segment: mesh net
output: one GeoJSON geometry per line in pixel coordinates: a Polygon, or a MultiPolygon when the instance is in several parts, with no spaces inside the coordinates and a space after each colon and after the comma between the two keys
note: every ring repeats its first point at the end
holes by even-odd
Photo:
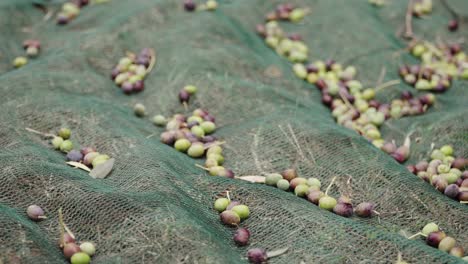
{"type": "MultiPolygon", "coordinates": [[[[275,54],[254,32],[255,25],[280,1],[220,1],[220,8],[215,12],[185,13],[179,1],[116,1],[88,7],[69,25],[60,27],[31,5],[31,1],[8,0],[0,2],[0,22],[2,35],[0,66],[1,111],[0,116],[0,263],[66,263],[57,244],[58,235],[57,210],[63,207],[65,221],[79,239],[95,241],[98,250],[92,263],[246,263],[247,248],[262,247],[270,250],[290,246],[288,253],[269,260],[274,263],[387,263],[395,261],[399,252],[408,263],[456,263],[460,260],[425,244],[424,240],[407,240],[400,232],[416,233],[428,222],[435,221],[464,248],[468,248],[467,207],[443,195],[355,133],[336,124],[327,108],[321,104],[319,90],[295,77],[288,62],[275,54]],[[196,161],[159,142],[160,129],[153,126],[149,120],[136,118],[131,107],[139,101],[145,105],[148,113],[169,115],[184,111],[177,99],[177,90],[189,83],[199,86],[199,91],[190,108],[203,107],[216,116],[219,129],[216,134],[225,140],[226,167],[233,169],[237,175],[257,175],[295,167],[303,177],[318,177],[325,186],[337,175],[336,183],[330,190],[331,195],[348,194],[355,202],[374,201],[381,216],[368,219],[339,217],[279,189],[237,180],[209,176],[193,165],[196,161]],[[82,171],[67,166],[61,153],[53,150],[48,142],[39,136],[25,131],[26,127],[54,134],[62,126],[72,128],[74,142],[93,146],[117,159],[113,172],[107,179],[95,180],[82,171]],[[144,47],[153,47],[158,55],[156,67],[146,80],[146,91],[127,97],[109,79],[110,70],[126,50],[137,52],[144,47]],[[212,205],[217,195],[225,190],[251,208],[251,216],[242,224],[249,227],[252,235],[249,247],[239,248],[232,241],[233,229],[222,225],[212,205]],[[20,44],[27,38],[40,38],[43,47],[40,56],[18,70],[11,70],[11,61],[24,52],[20,44]],[[38,223],[31,222],[24,212],[29,204],[38,204],[45,209],[49,219],[38,223]],[[271,75],[272,69],[280,74],[271,75]]],[[[383,67],[387,70],[384,81],[398,79],[397,67],[404,63],[416,63],[415,59],[402,50],[406,44],[396,35],[403,30],[406,1],[390,1],[384,8],[375,9],[365,1],[297,1],[297,5],[310,7],[312,12],[298,25],[283,25],[287,30],[300,33],[311,49],[310,58],[319,59],[331,58],[358,67],[358,78],[367,86],[374,86],[383,67]]],[[[456,155],[468,157],[468,117],[466,82],[455,80],[450,90],[437,96],[437,103],[424,115],[387,121],[381,130],[386,140],[395,139],[400,145],[409,132],[419,141],[413,141],[409,164],[429,156],[430,145],[454,144],[456,155]]],[[[436,39],[455,40],[468,34],[468,27],[462,25],[456,35],[445,30],[450,13],[436,0],[432,16],[414,20],[414,30],[418,36],[432,41],[436,39]]],[[[411,88],[404,84],[379,91],[378,99],[388,100],[411,88]]],[[[454,0],[449,3],[464,16],[468,16],[468,3],[464,0],[454,0]]],[[[48,7],[56,10],[61,6],[55,1],[48,7]]]]}

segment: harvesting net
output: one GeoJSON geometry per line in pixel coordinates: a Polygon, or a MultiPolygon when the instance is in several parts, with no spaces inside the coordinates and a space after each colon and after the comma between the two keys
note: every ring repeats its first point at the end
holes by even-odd
{"type": "MultiPolygon", "coordinates": [[[[319,90],[295,77],[288,62],[275,54],[254,32],[255,24],[263,22],[263,15],[280,2],[256,0],[221,1],[217,12],[184,13],[180,1],[115,1],[87,7],[68,25],[59,27],[28,1],[6,0],[0,2],[0,87],[1,91],[0,136],[0,263],[67,263],[58,246],[58,209],[63,208],[65,221],[79,239],[95,241],[98,249],[92,263],[246,263],[247,248],[260,247],[272,250],[288,245],[289,252],[269,261],[275,263],[386,263],[395,262],[399,252],[408,263],[457,263],[461,260],[429,246],[422,240],[408,240],[401,233],[416,234],[427,222],[436,222],[464,248],[468,250],[468,207],[443,195],[355,133],[336,124],[327,108],[321,104],[319,90]],[[226,167],[233,169],[237,175],[260,175],[295,167],[303,177],[318,177],[326,186],[335,175],[338,179],[329,192],[337,198],[341,193],[350,196],[355,202],[374,201],[381,217],[344,218],[319,208],[306,200],[275,188],[234,179],[209,176],[193,164],[201,163],[158,141],[162,128],[156,128],[148,118],[136,118],[131,107],[138,102],[145,104],[148,113],[169,115],[185,111],[177,100],[177,93],[185,84],[195,84],[200,89],[189,109],[204,107],[217,117],[217,135],[225,140],[226,167]],[[105,179],[95,180],[83,171],[66,166],[63,153],[53,150],[47,140],[24,129],[29,128],[53,134],[61,127],[71,127],[74,142],[93,146],[117,159],[112,174],[105,179]],[[145,81],[146,91],[132,96],[125,96],[108,77],[112,67],[127,51],[137,52],[144,47],[154,48],[157,53],[157,65],[145,81]],[[233,198],[250,206],[251,216],[242,224],[249,227],[252,236],[249,247],[239,248],[232,241],[233,229],[222,225],[212,205],[217,196],[227,189],[233,198]],[[20,44],[29,37],[41,40],[43,48],[39,57],[20,69],[11,70],[11,61],[24,52],[20,44]],[[25,208],[32,203],[45,208],[48,219],[37,223],[26,217],[25,208]]],[[[417,61],[403,50],[407,44],[398,37],[404,26],[406,1],[390,1],[386,7],[376,9],[364,1],[298,1],[294,4],[310,7],[311,11],[302,24],[284,25],[288,30],[301,33],[311,49],[309,58],[332,59],[357,66],[359,79],[367,86],[374,86],[383,67],[387,70],[384,81],[398,79],[398,65],[417,61]]],[[[453,144],[457,155],[468,157],[467,82],[455,80],[449,92],[437,95],[436,104],[424,115],[387,121],[382,130],[385,140],[395,139],[400,145],[409,133],[413,139],[409,164],[429,156],[431,145],[453,144]]],[[[436,0],[433,12],[429,18],[413,20],[416,36],[432,41],[439,39],[453,41],[468,35],[466,24],[455,34],[445,30],[450,13],[436,0]]],[[[401,91],[414,88],[403,84],[379,91],[377,98],[384,100],[397,97],[401,91]]],[[[449,3],[464,17],[468,16],[468,1],[454,0],[449,3]]],[[[47,6],[58,10],[60,3],[56,1],[47,6]]]]}

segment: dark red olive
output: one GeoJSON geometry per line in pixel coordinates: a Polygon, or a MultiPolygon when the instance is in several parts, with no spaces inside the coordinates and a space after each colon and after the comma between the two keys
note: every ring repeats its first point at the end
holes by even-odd
{"type": "Polygon", "coordinates": [[[185,0],[184,3],[184,9],[189,12],[191,12],[195,10],[196,8],[196,3],[192,0],[185,0]]]}
{"type": "Polygon", "coordinates": [[[455,20],[450,20],[448,26],[449,31],[453,31],[452,32],[457,30],[458,28],[458,21],[454,19],[455,20]]]}
{"type": "Polygon", "coordinates": [[[179,101],[182,103],[187,103],[189,101],[190,97],[190,93],[189,93],[186,91],[185,90],[181,90],[179,93],[179,101]]]}

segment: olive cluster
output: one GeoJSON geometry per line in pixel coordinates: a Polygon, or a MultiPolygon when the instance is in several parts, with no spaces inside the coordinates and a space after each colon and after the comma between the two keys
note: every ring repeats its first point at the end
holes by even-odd
{"type": "Polygon", "coordinates": [[[411,54],[421,60],[421,64],[409,65],[404,65],[399,68],[399,73],[405,82],[413,86],[418,90],[426,91],[429,90],[437,92],[443,92],[449,89],[454,78],[468,79],[468,58],[461,48],[459,44],[433,46],[433,44],[426,42],[411,44],[411,54]]]}
{"type": "Polygon", "coordinates": [[[409,238],[412,238],[418,236],[422,236],[426,238],[426,242],[429,246],[437,248],[442,251],[454,256],[461,258],[466,261],[468,261],[468,256],[463,257],[465,253],[463,247],[459,245],[457,246],[456,240],[452,237],[446,235],[446,233],[441,230],[437,224],[432,222],[425,225],[421,231],[415,235],[409,238]]]}
{"type": "Polygon", "coordinates": [[[468,203],[468,159],[461,157],[455,158],[453,147],[449,145],[445,145],[438,149],[433,150],[430,156],[430,161],[423,160],[414,165],[408,165],[407,168],[418,177],[431,184],[438,190],[450,198],[458,200],[463,203],[468,203]]]}
{"type": "Polygon", "coordinates": [[[64,3],[60,12],[58,13],[57,18],[57,24],[60,25],[66,25],[80,14],[80,9],[89,4],[89,0],[72,0],[74,1],[64,3]]]}
{"type": "Polygon", "coordinates": [[[89,167],[95,167],[105,162],[111,158],[108,155],[102,154],[96,151],[96,149],[92,147],[84,147],[79,150],[74,150],[73,147],[74,147],[73,143],[70,139],[71,135],[71,130],[67,128],[61,128],[58,133],[58,136],[56,136],[52,139],[51,143],[55,149],[56,149],[68,154],[66,156],[68,161],[79,162],[89,167]]]}
{"type": "Polygon", "coordinates": [[[218,5],[217,1],[213,0],[207,0],[206,3],[203,4],[197,7],[197,5],[195,1],[193,0],[184,0],[184,9],[188,12],[192,12],[198,10],[204,10],[213,11],[217,9],[218,5]]]}
{"type": "MultiPolygon", "coordinates": [[[[227,198],[219,198],[215,201],[214,205],[214,209],[220,213],[220,220],[226,225],[235,227],[239,227],[240,223],[249,217],[250,213],[249,207],[240,203],[239,201],[231,201],[229,197],[227,198]]],[[[233,238],[235,243],[240,246],[244,246],[248,244],[250,236],[250,231],[246,228],[238,228],[233,238]]]]}
{"type": "MultiPolygon", "coordinates": [[[[382,148],[385,144],[380,131],[380,127],[388,118],[398,118],[406,116],[423,114],[435,101],[435,96],[430,93],[416,98],[409,92],[402,92],[401,98],[393,100],[389,103],[380,102],[375,99],[376,91],[384,87],[370,88],[365,88],[361,82],[356,79],[357,69],[353,66],[345,67],[331,59],[324,61],[318,60],[308,64],[308,48],[297,34],[287,37],[277,21],[273,20],[263,25],[257,25],[257,33],[265,40],[266,44],[276,51],[280,55],[294,63],[293,71],[297,77],[315,85],[322,92],[322,102],[332,110],[332,114],[337,123],[355,131],[374,144],[377,148],[382,148]]],[[[402,145],[396,153],[389,153],[400,163],[406,161],[409,155],[409,145],[402,145]]]]}
{"type": "Polygon", "coordinates": [[[294,192],[296,196],[306,198],[312,203],[317,205],[321,208],[333,212],[338,215],[345,217],[351,217],[354,212],[357,216],[364,217],[370,217],[375,211],[375,205],[372,203],[364,202],[358,205],[354,209],[350,197],[342,196],[337,200],[327,194],[329,189],[333,184],[334,178],[325,192],[321,191],[321,183],[319,179],[315,178],[307,178],[299,177],[295,169],[286,169],[281,174],[277,173],[272,173],[265,176],[265,185],[273,186],[285,191],[290,191],[294,192]]]}
{"type": "Polygon", "coordinates": [[[412,6],[412,14],[417,17],[422,17],[420,16],[426,15],[432,12],[433,5],[432,4],[432,0],[414,0],[414,2],[412,6]]]}
{"type": "Polygon", "coordinates": [[[118,63],[113,69],[111,73],[111,78],[117,86],[121,87],[121,88],[125,94],[130,94],[135,92],[139,92],[143,91],[145,87],[144,80],[147,75],[151,69],[154,63],[155,59],[155,54],[153,50],[148,48],[143,48],[138,55],[131,53],[127,53],[125,57],[121,58],[118,63]]]}
{"type": "MultiPolygon", "coordinates": [[[[26,52],[26,55],[31,58],[32,58],[36,57],[39,53],[41,48],[41,45],[39,40],[32,39],[28,39],[23,42],[23,48],[26,52]]],[[[15,58],[13,62],[13,66],[16,68],[20,68],[28,63],[28,59],[24,56],[20,56],[15,58]]]]}

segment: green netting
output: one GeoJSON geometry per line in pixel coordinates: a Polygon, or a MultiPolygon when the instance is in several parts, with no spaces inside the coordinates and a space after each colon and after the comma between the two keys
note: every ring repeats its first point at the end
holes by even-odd
{"type": "MultiPolygon", "coordinates": [[[[355,133],[336,124],[327,108],[321,104],[319,90],[293,76],[290,63],[275,54],[254,32],[255,25],[280,1],[249,0],[221,1],[217,12],[185,13],[179,1],[117,1],[88,7],[69,25],[60,28],[53,20],[43,21],[44,13],[32,7],[31,1],[5,0],[0,2],[0,89],[1,93],[0,134],[0,263],[66,263],[57,244],[58,235],[57,210],[63,208],[66,222],[80,240],[93,240],[99,249],[92,263],[246,263],[247,248],[262,247],[270,250],[290,246],[288,253],[269,261],[278,263],[393,263],[400,251],[408,263],[457,263],[461,260],[426,245],[423,240],[409,241],[398,232],[417,233],[426,222],[435,221],[468,250],[467,207],[443,195],[355,133]],[[154,127],[148,119],[137,119],[131,108],[137,102],[143,103],[149,113],[170,115],[184,110],[175,97],[180,88],[189,83],[199,86],[199,93],[190,108],[203,107],[215,115],[220,128],[216,134],[226,141],[226,165],[238,175],[257,175],[296,166],[302,176],[319,178],[326,186],[334,175],[338,177],[331,195],[347,194],[356,202],[375,201],[381,216],[369,219],[340,217],[278,189],[237,180],[209,176],[194,166],[194,160],[159,142],[160,128],[154,127]],[[117,159],[113,173],[104,180],[91,179],[85,172],[66,166],[63,154],[53,150],[45,139],[26,131],[26,127],[54,134],[60,127],[72,128],[74,142],[93,146],[117,159]],[[158,55],[157,65],[146,81],[146,91],[127,97],[108,79],[112,67],[126,51],[138,51],[144,47],[153,47],[158,55]],[[249,247],[237,248],[232,241],[233,229],[221,224],[211,205],[218,194],[226,190],[250,207],[251,217],[243,223],[253,233],[249,247]],[[39,38],[44,46],[40,56],[21,69],[11,70],[11,60],[24,53],[20,44],[27,38],[39,38]],[[31,222],[24,212],[29,204],[39,204],[45,209],[49,218],[39,223],[31,222]],[[267,69],[273,66],[280,70],[281,77],[272,77],[267,69]]],[[[417,61],[403,50],[406,44],[398,36],[404,27],[406,1],[392,0],[384,8],[376,9],[363,0],[299,0],[291,2],[311,8],[311,13],[300,25],[283,25],[287,30],[301,33],[311,50],[310,59],[332,59],[358,67],[358,78],[367,86],[374,86],[383,67],[387,68],[384,82],[398,78],[398,65],[417,61]]],[[[406,134],[412,133],[413,143],[409,163],[414,163],[429,155],[431,145],[454,144],[457,155],[468,157],[467,82],[455,81],[450,91],[437,96],[437,103],[425,115],[387,121],[382,130],[385,139],[402,143],[406,134]]],[[[468,33],[467,24],[462,24],[457,34],[446,31],[449,13],[438,1],[434,1],[434,11],[430,17],[413,20],[416,36],[430,40],[457,40],[468,33]]],[[[398,96],[401,90],[414,89],[403,84],[380,91],[377,98],[387,100],[398,96]]],[[[464,0],[454,0],[449,3],[465,18],[468,14],[468,3],[464,0]]],[[[60,4],[56,3],[48,7],[57,10],[60,4]]]]}

